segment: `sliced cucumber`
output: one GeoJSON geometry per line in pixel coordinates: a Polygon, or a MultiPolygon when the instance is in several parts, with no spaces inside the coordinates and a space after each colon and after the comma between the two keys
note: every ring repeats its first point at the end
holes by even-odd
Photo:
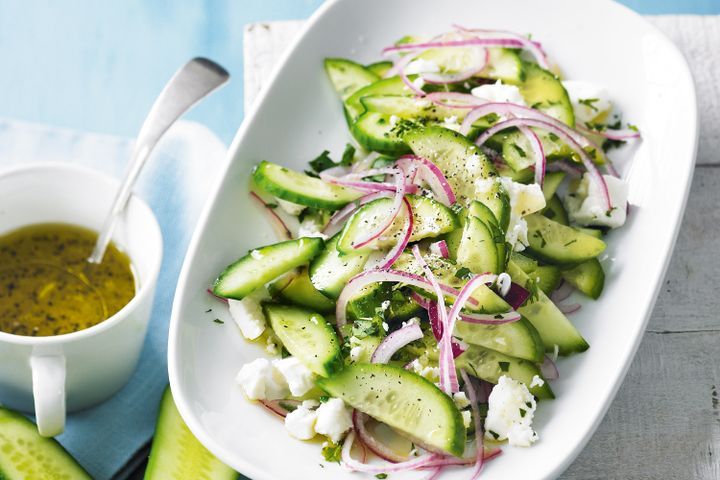
{"type": "MultiPolygon", "coordinates": [[[[362,248],[354,249],[355,239],[375,228],[387,218],[388,212],[393,202],[392,198],[380,198],[364,205],[358,209],[348,221],[342,231],[337,247],[338,251],[345,254],[351,254],[361,251],[368,252],[373,248],[382,248],[394,245],[404,222],[400,215],[378,240],[362,248]]],[[[429,237],[435,237],[451,231],[459,226],[457,217],[448,207],[432,199],[414,195],[407,195],[413,214],[413,226],[410,241],[414,242],[429,237]]]]}
{"type": "Polygon", "coordinates": [[[421,376],[399,367],[381,364],[356,363],[347,367],[341,372],[329,378],[322,378],[317,381],[318,386],[334,397],[342,398],[346,403],[360,411],[396,429],[427,448],[443,451],[455,456],[461,456],[465,450],[466,433],[460,413],[449,396],[444,393],[435,385],[421,376]]]}
{"type": "Polygon", "coordinates": [[[521,84],[525,78],[523,63],[517,51],[503,48],[488,48],[489,55],[488,62],[489,67],[484,71],[479,75],[486,78],[499,79],[504,83],[515,84],[521,84]]]}
{"type": "Polygon", "coordinates": [[[312,238],[301,238],[278,243],[253,250],[246,255],[227,267],[219,276],[213,285],[213,293],[219,297],[240,300],[258,288],[291,270],[307,263],[321,251],[324,243],[322,239],[314,237],[312,238]]]}
{"type": "Polygon", "coordinates": [[[502,184],[498,182],[494,182],[491,188],[484,192],[477,195],[477,200],[489,208],[493,213],[502,232],[506,232],[510,223],[511,208],[509,196],[502,184]]]}
{"type": "Polygon", "coordinates": [[[466,206],[476,197],[475,190],[475,180],[479,178],[487,178],[496,176],[497,172],[488,158],[471,142],[464,136],[452,130],[440,127],[434,126],[411,130],[405,134],[403,138],[415,154],[431,161],[439,167],[447,179],[460,204],[466,206]]]}
{"type": "Polygon", "coordinates": [[[375,74],[380,78],[384,77],[387,72],[392,68],[393,64],[391,61],[380,61],[366,66],[365,68],[375,74]]]}
{"type": "Polygon", "coordinates": [[[543,266],[538,266],[529,276],[535,280],[538,286],[546,295],[550,295],[555,290],[559,284],[561,279],[561,273],[560,268],[554,265],[545,265],[543,266]]]}
{"type": "Polygon", "coordinates": [[[490,228],[478,218],[474,216],[468,216],[462,231],[462,236],[457,251],[457,262],[468,269],[475,274],[490,273],[499,273],[500,264],[494,235],[490,228]]]}
{"type": "Polygon", "coordinates": [[[360,145],[367,150],[392,155],[399,155],[410,152],[407,146],[398,134],[399,130],[397,124],[393,124],[391,115],[377,113],[375,112],[363,112],[351,126],[351,133],[360,145]]]}
{"type": "Polygon", "coordinates": [[[353,252],[346,254],[341,254],[337,249],[337,243],[340,237],[340,232],[326,242],[324,250],[315,258],[311,262],[309,268],[309,274],[311,282],[315,288],[330,299],[337,299],[348,281],[354,276],[362,271],[364,266],[368,259],[368,254],[361,252],[353,252]]]}
{"type": "Polygon", "coordinates": [[[375,73],[351,60],[339,58],[326,58],[324,62],[325,69],[335,89],[340,95],[343,101],[362,88],[377,81],[380,77],[375,73]]]}
{"type": "Polygon", "coordinates": [[[579,231],[586,234],[594,237],[595,238],[602,239],[603,235],[603,231],[600,229],[596,228],[584,227],[579,227],[577,226],[573,228],[575,228],[579,231]]]}
{"type": "Polygon", "coordinates": [[[465,369],[468,373],[496,385],[501,376],[505,375],[525,384],[531,393],[539,399],[551,399],[555,397],[548,382],[544,379],[540,370],[535,363],[509,356],[499,352],[476,345],[472,345],[456,359],[456,368],[465,369]],[[533,377],[537,376],[545,381],[543,385],[531,387],[533,377]]]}
{"type": "Polygon", "coordinates": [[[324,181],[270,162],[263,161],[256,167],[253,176],[254,183],[265,191],[277,197],[290,202],[311,207],[333,210],[339,209],[363,195],[363,192],[328,183],[324,181]]]}
{"type": "Polygon", "coordinates": [[[298,307],[272,304],[263,305],[263,310],[274,332],[288,351],[302,362],[308,369],[321,376],[329,376],[341,369],[343,362],[338,338],[333,328],[323,316],[310,310],[298,307]]]}
{"type": "Polygon", "coordinates": [[[470,110],[466,109],[459,109],[435,105],[428,100],[417,99],[409,96],[391,95],[374,95],[372,96],[367,96],[361,99],[362,104],[368,112],[373,112],[410,119],[425,118],[442,121],[446,118],[454,116],[460,120],[464,118],[470,110]]]}
{"type": "Polygon", "coordinates": [[[477,217],[489,228],[494,239],[497,253],[497,272],[501,272],[505,269],[507,249],[504,231],[499,227],[498,222],[493,212],[484,204],[478,201],[473,201],[468,209],[468,213],[477,217]]]}
{"type": "Polygon", "coordinates": [[[594,299],[600,298],[604,285],[605,275],[601,263],[596,259],[591,259],[572,268],[561,272],[562,278],[584,294],[594,299]]]}
{"type": "Polygon", "coordinates": [[[19,413],[0,407],[0,479],[7,480],[62,479],[79,480],[92,478],[68,452],[55,439],[40,437],[36,425],[19,413]]]}
{"type": "Polygon", "coordinates": [[[542,362],[545,352],[545,348],[537,331],[528,320],[521,318],[518,322],[496,325],[483,325],[460,321],[456,322],[455,333],[459,338],[468,343],[481,346],[515,357],[535,362],[542,362]]]}
{"type": "Polygon", "coordinates": [[[365,110],[361,102],[362,98],[372,95],[405,95],[410,96],[412,93],[398,76],[388,78],[379,80],[367,86],[362,88],[356,92],[345,101],[345,108],[346,114],[349,124],[352,124],[365,110]]]}
{"type": "MultiPolygon", "coordinates": [[[[518,312],[532,323],[542,338],[546,351],[553,351],[557,344],[560,355],[568,355],[575,352],[582,352],[589,348],[588,344],[569,320],[554,304],[542,290],[536,289],[535,297],[528,300],[525,305],[519,308],[518,312]]],[[[530,278],[512,260],[508,262],[507,270],[513,281],[533,292],[530,278]]]]}
{"type": "Polygon", "coordinates": [[[487,206],[481,202],[477,201],[472,201],[468,208],[468,214],[476,217],[482,221],[487,225],[492,224],[499,226],[497,218],[492,210],[487,206]]]}
{"type": "Polygon", "coordinates": [[[197,440],[187,427],[180,415],[175,404],[169,386],[163,393],[160,405],[160,409],[148,464],[144,478],[146,480],[181,480],[189,478],[200,480],[230,480],[240,478],[237,473],[222,463],[197,440]]]}
{"type": "Polygon", "coordinates": [[[550,263],[563,264],[577,264],[596,257],[605,250],[605,243],[601,240],[585,234],[575,229],[551,220],[540,214],[533,214],[525,217],[528,225],[528,253],[537,258],[550,263]]]}
{"type": "Polygon", "coordinates": [[[569,225],[569,218],[567,212],[558,196],[554,195],[546,202],[546,206],[541,212],[543,216],[554,221],[563,225],[569,225]]]}
{"type": "Polygon", "coordinates": [[[547,172],[544,178],[542,188],[543,192],[546,202],[550,200],[556,193],[560,185],[565,178],[567,173],[560,171],[557,172],[547,172]]]}
{"type": "Polygon", "coordinates": [[[569,96],[562,83],[554,74],[533,63],[525,62],[524,65],[525,79],[519,86],[520,92],[527,105],[537,109],[555,118],[572,127],[575,125],[574,111],[569,96]]]}
{"type": "Polygon", "coordinates": [[[308,308],[321,313],[327,313],[335,311],[335,303],[315,288],[310,279],[307,268],[302,268],[299,273],[292,278],[289,283],[285,283],[284,288],[277,290],[277,295],[284,300],[294,304],[308,308]]]}

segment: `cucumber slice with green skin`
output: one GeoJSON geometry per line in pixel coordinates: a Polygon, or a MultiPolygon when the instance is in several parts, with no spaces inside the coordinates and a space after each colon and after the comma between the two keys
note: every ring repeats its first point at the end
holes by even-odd
{"type": "Polygon", "coordinates": [[[523,64],[525,75],[525,79],[519,86],[520,92],[527,105],[537,109],[561,121],[569,126],[574,127],[575,123],[574,112],[569,96],[561,81],[552,73],[533,63],[525,62],[523,64]]]}
{"type": "Polygon", "coordinates": [[[527,256],[517,252],[513,252],[510,257],[510,258],[514,263],[520,269],[527,274],[531,273],[537,269],[539,265],[537,261],[527,256]]]}
{"type": "Polygon", "coordinates": [[[569,225],[569,218],[567,212],[562,203],[562,202],[557,195],[553,195],[550,199],[546,201],[546,207],[541,211],[542,215],[549,219],[561,224],[562,225],[569,225]]]}
{"type": "Polygon", "coordinates": [[[476,217],[482,221],[487,225],[492,224],[499,226],[498,220],[492,210],[480,201],[474,201],[469,204],[468,210],[468,214],[476,217]]]}
{"type": "MultiPolygon", "coordinates": [[[[380,198],[364,205],[358,209],[348,221],[342,231],[337,246],[338,251],[345,254],[351,254],[361,252],[369,252],[374,248],[380,248],[389,247],[395,244],[405,221],[399,216],[380,238],[366,246],[358,249],[354,249],[355,239],[363,235],[368,231],[374,229],[387,218],[388,212],[394,200],[390,198],[380,198]]],[[[456,229],[459,225],[458,219],[451,209],[432,199],[414,195],[405,195],[413,212],[413,226],[409,242],[413,242],[430,237],[436,237],[456,229]]]]}
{"type": "Polygon", "coordinates": [[[174,402],[168,385],[163,394],[160,405],[160,409],[148,464],[144,478],[146,480],[181,480],[190,478],[200,480],[232,480],[240,478],[237,473],[222,463],[199,442],[190,431],[181,417],[174,402]]]}
{"type": "Polygon", "coordinates": [[[471,345],[468,349],[456,359],[456,365],[458,369],[465,369],[468,373],[496,385],[501,376],[505,375],[517,381],[524,383],[531,393],[539,399],[551,399],[556,398],[547,380],[545,380],[536,364],[529,361],[512,357],[496,351],[475,345],[471,345]],[[544,380],[544,385],[531,387],[532,380],[535,375],[544,380]]]}
{"type": "Polygon", "coordinates": [[[455,335],[465,342],[491,349],[510,356],[538,363],[543,361],[545,349],[538,332],[527,319],[521,318],[518,322],[496,325],[483,325],[460,321],[456,322],[455,335]]]}
{"type": "MultiPolygon", "coordinates": [[[[533,149],[527,137],[513,128],[504,132],[500,132],[489,140],[489,145],[494,145],[495,142],[500,144],[502,149],[503,157],[512,170],[518,172],[527,169],[535,164],[535,158],[533,155],[533,149]]],[[[544,130],[533,128],[534,133],[536,134],[541,142],[546,159],[550,161],[568,158],[573,156],[573,151],[565,144],[560,141],[555,135],[544,130]]]]}
{"type": "Polygon", "coordinates": [[[606,246],[603,241],[581,232],[571,227],[563,225],[537,213],[525,217],[528,225],[528,253],[534,257],[552,264],[577,264],[596,257],[603,252],[606,246]]]}
{"type": "Polygon", "coordinates": [[[327,297],[334,300],[337,299],[348,281],[354,276],[363,271],[363,269],[368,259],[368,254],[360,252],[355,252],[348,254],[341,254],[337,249],[337,243],[340,237],[340,232],[326,242],[324,250],[316,257],[311,262],[309,266],[309,274],[311,282],[315,288],[327,297]]]}
{"type": "Polygon", "coordinates": [[[230,265],[220,274],[213,287],[213,294],[220,297],[240,300],[260,287],[291,270],[307,263],[322,250],[324,243],[322,239],[314,237],[310,238],[305,237],[275,244],[252,250],[246,255],[230,265]]]}
{"type": "Polygon", "coordinates": [[[522,170],[516,171],[506,165],[503,165],[498,168],[498,174],[504,177],[508,177],[515,182],[525,184],[529,184],[534,182],[534,170],[531,168],[527,168],[522,170]]]}
{"type": "Polygon", "coordinates": [[[367,112],[374,112],[389,115],[396,115],[397,117],[410,119],[425,118],[442,121],[448,117],[454,116],[461,120],[467,115],[470,109],[458,109],[436,105],[427,100],[419,100],[414,97],[394,95],[374,95],[364,97],[360,100],[367,112]]]}
{"type": "Polygon", "coordinates": [[[605,275],[601,264],[596,258],[582,263],[570,269],[561,271],[562,278],[584,294],[594,299],[598,299],[602,292],[604,285],[605,275]]]}
{"type": "Polygon", "coordinates": [[[380,61],[366,66],[365,68],[375,74],[380,78],[384,77],[387,72],[393,67],[393,63],[389,61],[380,61]]]}
{"type": "Polygon", "coordinates": [[[503,48],[489,48],[488,68],[479,75],[485,78],[498,79],[505,83],[518,85],[522,83],[525,78],[523,63],[518,53],[514,50],[503,48]]]}
{"type": "MultiPolygon", "coordinates": [[[[554,304],[542,290],[536,289],[536,298],[529,299],[524,306],[520,307],[517,311],[531,322],[542,338],[546,351],[552,352],[557,344],[560,355],[568,355],[575,352],[581,352],[586,350],[590,347],[585,340],[569,320],[554,304]]],[[[533,292],[532,283],[529,278],[512,260],[508,262],[507,270],[513,281],[533,292]]]]}
{"type": "Polygon", "coordinates": [[[511,206],[509,196],[504,187],[499,182],[495,182],[491,188],[477,196],[477,200],[489,208],[493,213],[498,222],[498,225],[503,232],[506,232],[509,226],[511,211],[511,206]]]}
{"type": "Polygon", "coordinates": [[[270,162],[263,161],[255,169],[253,176],[254,183],[263,190],[277,197],[290,202],[310,207],[333,210],[339,209],[362,196],[363,192],[328,183],[324,181],[270,162]]]}
{"type": "Polygon", "coordinates": [[[457,253],[457,262],[468,269],[473,273],[477,274],[488,273],[499,273],[498,253],[495,241],[495,237],[489,227],[475,216],[469,216],[466,220],[462,233],[462,237],[458,246],[457,253]]]}
{"type": "MultiPolygon", "coordinates": [[[[310,279],[307,268],[302,268],[300,272],[288,283],[283,288],[276,292],[277,296],[286,301],[301,306],[306,307],[318,312],[323,313],[335,312],[335,303],[315,288],[310,279]]],[[[271,288],[271,294],[274,293],[271,288]]]]}
{"type": "Polygon", "coordinates": [[[365,67],[350,60],[341,58],[326,58],[324,62],[324,66],[334,88],[340,95],[343,101],[362,88],[379,80],[379,76],[365,67]]]}
{"type": "Polygon", "coordinates": [[[40,436],[35,424],[19,413],[0,407],[0,480],[52,479],[91,480],[92,478],[68,452],[54,439],[40,436]]]}
{"type": "Polygon", "coordinates": [[[349,301],[347,309],[348,316],[353,319],[368,319],[380,315],[389,323],[405,321],[420,314],[422,309],[418,304],[410,299],[408,293],[395,289],[395,285],[391,283],[379,283],[368,286],[361,290],[361,294],[349,301]],[[383,308],[384,303],[387,307],[383,308]]]}
{"type": "Polygon", "coordinates": [[[313,372],[324,377],[331,375],[341,369],[343,364],[339,341],[334,329],[321,314],[300,307],[270,304],[265,304],[262,309],[274,332],[287,350],[313,372]]]}
{"type": "Polygon", "coordinates": [[[566,172],[558,171],[560,172],[547,172],[545,175],[542,187],[542,189],[546,202],[550,201],[551,198],[555,196],[560,185],[567,175],[566,172]]]}
{"type": "Polygon", "coordinates": [[[393,125],[391,121],[391,115],[383,114],[372,112],[363,112],[351,126],[351,132],[353,136],[362,147],[368,150],[390,155],[401,155],[409,152],[409,149],[402,139],[398,136],[399,129],[397,124],[393,125]]]}
{"type": "MultiPolygon", "coordinates": [[[[356,92],[345,101],[345,108],[346,114],[349,124],[352,124],[365,110],[360,100],[364,97],[374,95],[400,95],[411,96],[412,92],[408,89],[399,77],[395,76],[385,79],[378,80],[374,83],[362,88],[356,92]]],[[[411,80],[414,76],[409,77],[411,80]]]]}
{"type": "Polygon", "coordinates": [[[435,385],[421,376],[399,367],[382,364],[357,363],[346,367],[342,372],[329,378],[324,378],[317,381],[318,386],[334,397],[342,398],[347,404],[404,434],[423,446],[435,451],[440,451],[456,456],[461,456],[465,450],[466,433],[460,413],[449,396],[444,393],[435,385]]]}
{"type": "Polygon", "coordinates": [[[480,219],[490,230],[495,242],[497,254],[497,267],[499,273],[505,269],[507,249],[505,239],[505,234],[500,228],[493,212],[484,204],[478,201],[473,201],[468,208],[468,213],[480,219]]]}
{"type": "Polygon", "coordinates": [[[476,179],[494,177],[497,173],[492,163],[477,147],[464,136],[452,130],[436,126],[413,129],[402,137],[415,154],[431,161],[442,171],[461,205],[466,207],[476,196],[474,183],[476,179]]]}
{"type": "Polygon", "coordinates": [[[535,270],[529,276],[535,280],[538,286],[546,295],[550,295],[559,285],[561,278],[561,272],[559,267],[552,265],[543,265],[545,266],[540,266],[535,270]]]}
{"type": "Polygon", "coordinates": [[[601,229],[586,227],[577,227],[576,225],[575,229],[583,233],[591,236],[595,238],[602,239],[603,235],[603,231],[601,229]]]}

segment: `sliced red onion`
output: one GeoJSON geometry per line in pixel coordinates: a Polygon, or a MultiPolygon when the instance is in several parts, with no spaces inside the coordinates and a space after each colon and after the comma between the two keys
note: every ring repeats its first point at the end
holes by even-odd
{"type": "Polygon", "coordinates": [[[392,192],[384,191],[379,191],[364,196],[350,203],[341,209],[334,213],[323,230],[323,233],[330,235],[332,233],[336,233],[332,229],[332,227],[341,226],[343,221],[353,213],[356,209],[365,204],[380,198],[386,198],[392,196],[392,192]]]}
{"type": "Polygon", "coordinates": [[[540,128],[551,132],[556,135],[576,153],[579,155],[583,164],[593,180],[600,187],[607,209],[610,210],[612,206],[610,197],[606,182],[588,154],[574,138],[563,129],[552,123],[542,120],[538,120],[534,118],[514,118],[497,123],[480,135],[476,141],[476,145],[481,145],[498,132],[508,128],[526,126],[540,128]]]}
{"type": "Polygon", "coordinates": [[[474,418],[476,447],[476,460],[471,478],[472,480],[476,480],[479,476],[483,467],[484,454],[483,431],[481,419],[478,404],[478,397],[471,381],[466,371],[462,368],[461,375],[464,381],[471,407],[472,413],[474,418]]]}
{"type": "Polygon", "coordinates": [[[412,81],[410,81],[406,73],[405,74],[405,69],[413,59],[414,60],[421,52],[414,52],[403,57],[397,61],[394,67],[394,70],[408,89],[409,89],[417,96],[423,97],[426,93],[420,88],[412,81]]]}
{"type": "Polygon", "coordinates": [[[370,152],[367,156],[356,162],[352,164],[351,171],[352,173],[361,172],[370,169],[374,163],[381,155],[379,152],[370,152]]]}
{"type": "Polygon", "coordinates": [[[641,138],[641,133],[637,131],[629,129],[614,129],[598,130],[590,129],[577,124],[576,129],[586,134],[600,136],[600,137],[612,140],[623,141],[641,138]]]}
{"type": "Polygon", "coordinates": [[[290,411],[283,407],[282,404],[283,403],[297,407],[302,403],[300,401],[292,400],[260,400],[261,405],[273,413],[283,418],[285,418],[290,411]]]}
{"type": "Polygon", "coordinates": [[[400,157],[397,161],[398,166],[406,169],[415,164],[419,165],[421,178],[429,185],[434,194],[436,199],[447,206],[451,206],[457,201],[454,193],[447,179],[441,170],[431,161],[419,156],[413,155],[405,155],[400,157]]]}
{"type": "Polygon", "coordinates": [[[213,292],[212,288],[208,288],[206,289],[207,293],[208,293],[215,298],[224,302],[227,304],[228,303],[228,299],[221,297],[217,295],[213,292]]]}
{"type": "MultiPolygon", "coordinates": [[[[451,332],[454,331],[454,325],[460,315],[461,310],[472,294],[480,285],[484,285],[488,286],[493,284],[496,280],[497,276],[493,274],[482,274],[473,277],[464,285],[453,305],[448,316],[447,326],[451,332]]],[[[496,316],[484,314],[474,314],[470,317],[476,317],[485,320],[485,317],[491,317],[486,320],[494,320],[496,316]]],[[[520,316],[515,312],[510,312],[504,315],[515,313],[515,315],[520,316]]]]}
{"type": "Polygon", "coordinates": [[[557,367],[554,361],[550,357],[546,355],[542,364],[540,367],[541,372],[544,378],[548,380],[555,380],[559,378],[559,372],[557,367]]]}
{"type": "Polygon", "coordinates": [[[562,171],[567,173],[575,177],[582,176],[582,170],[574,164],[572,164],[563,160],[559,160],[551,163],[546,167],[546,171],[562,171]]]}
{"type": "Polygon", "coordinates": [[[397,52],[403,52],[423,50],[434,48],[469,47],[471,46],[494,47],[523,48],[523,42],[516,39],[508,38],[479,38],[475,37],[473,38],[454,40],[444,40],[415,43],[407,43],[385,47],[381,52],[385,55],[397,52]]]}
{"type": "Polygon", "coordinates": [[[605,157],[605,167],[608,174],[613,176],[617,178],[621,178],[620,174],[619,173],[612,162],[609,157],[605,157]]]}
{"type": "Polygon", "coordinates": [[[464,322],[469,323],[489,325],[499,325],[519,321],[522,317],[517,311],[511,311],[510,312],[494,314],[472,313],[462,313],[459,315],[459,319],[464,322]]]}
{"type": "Polygon", "coordinates": [[[478,59],[477,63],[460,72],[454,73],[424,73],[420,75],[427,83],[439,85],[450,84],[460,82],[469,79],[478,74],[485,69],[489,61],[489,54],[488,50],[483,48],[478,59]]]}
{"type": "Polygon", "coordinates": [[[564,314],[571,314],[576,312],[580,310],[581,308],[581,304],[577,303],[573,304],[569,304],[567,305],[561,304],[556,304],[557,308],[564,314]]]}
{"type": "MultiPolygon", "coordinates": [[[[439,456],[426,464],[421,469],[433,468],[439,466],[461,466],[472,465],[477,462],[477,455],[470,457],[461,457],[461,458],[446,456],[439,456]]],[[[485,462],[498,456],[502,453],[501,449],[497,447],[483,452],[483,459],[485,462]]]]}
{"type": "Polygon", "coordinates": [[[395,185],[396,189],[393,203],[389,210],[385,219],[374,229],[357,239],[353,244],[353,248],[358,249],[366,246],[379,237],[391,226],[402,207],[405,193],[405,180],[403,172],[398,170],[396,174],[396,180],[395,185]]]}
{"type": "Polygon", "coordinates": [[[417,323],[413,322],[397,330],[385,337],[372,354],[371,363],[385,363],[389,362],[393,355],[404,346],[423,337],[423,333],[420,327],[417,323]]]}
{"type": "Polygon", "coordinates": [[[391,267],[397,260],[407,246],[411,237],[414,224],[412,209],[407,199],[403,197],[403,203],[405,214],[405,220],[401,231],[402,237],[388,253],[377,268],[385,270],[391,267]]]}
{"type": "Polygon", "coordinates": [[[575,289],[570,283],[563,281],[557,289],[551,293],[550,298],[554,303],[561,302],[565,300],[573,293],[575,289]]]}
{"type": "Polygon", "coordinates": [[[434,242],[429,245],[429,250],[430,252],[443,258],[449,258],[449,251],[447,243],[445,240],[439,240],[441,241],[434,242]]]}
{"type": "MultiPolygon", "coordinates": [[[[426,306],[422,307],[427,310],[431,327],[431,330],[435,339],[439,342],[441,341],[443,337],[444,327],[441,322],[438,303],[434,301],[425,301],[426,306]]],[[[466,351],[468,347],[453,338],[451,341],[451,349],[453,358],[456,358],[466,351]]],[[[419,298],[423,298],[418,295],[419,298]]]]}
{"type": "Polygon", "coordinates": [[[261,197],[254,192],[250,192],[250,196],[263,207],[272,226],[280,238],[284,240],[288,240],[292,239],[292,234],[283,220],[261,197]]]}
{"type": "Polygon", "coordinates": [[[508,292],[504,297],[505,301],[515,310],[521,307],[530,296],[530,292],[518,284],[513,282],[510,285],[508,292]]]}
{"type": "MultiPolygon", "coordinates": [[[[351,174],[340,177],[333,176],[325,172],[321,172],[319,175],[322,180],[329,183],[345,187],[373,192],[380,191],[396,191],[396,186],[392,184],[383,182],[373,182],[360,180],[360,178],[373,176],[372,170],[367,173],[363,172],[362,174],[351,174]]],[[[392,171],[392,169],[376,169],[379,173],[377,174],[384,174],[388,171],[392,171]]]]}
{"type": "Polygon", "coordinates": [[[477,29],[470,29],[457,25],[453,25],[454,28],[466,33],[476,33],[490,35],[494,35],[509,38],[515,40],[520,43],[520,48],[527,50],[531,53],[541,67],[546,69],[550,68],[547,58],[539,43],[531,40],[517,33],[503,30],[477,29]]]}
{"type": "Polygon", "coordinates": [[[426,95],[426,99],[439,106],[458,109],[473,109],[488,102],[488,101],[477,97],[471,94],[456,92],[433,92],[426,95]]]}
{"type": "Polygon", "coordinates": [[[350,453],[356,436],[355,431],[351,431],[345,439],[341,453],[342,457],[342,461],[345,466],[351,470],[356,471],[373,474],[397,472],[418,469],[426,465],[440,455],[432,453],[423,455],[413,459],[393,464],[389,464],[374,466],[359,462],[351,457],[350,453]]]}
{"type": "Polygon", "coordinates": [[[366,426],[368,415],[353,409],[352,420],[354,429],[357,434],[360,441],[373,453],[384,460],[395,463],[407,461],[409,457],[404,457],[398,454],[389,447],[373,436],[366,426]]]}
{"type": "Polygon", "coordinates": [[[440,467],[435,467],[431,470],[430,474],[423,480],[437,480],[440,476],[446,467],[442,466],[438,466],[440,467]]]}
{"type": "Polygon", "coordinates": [[[533,151],[533,156],[535,160],[535,174],[534,181],[541,186],[543,185],[546,167],[546,157],[542,143],[536,133],[530,128],[524,126],[519,128],[520,132],[527,138],[533,151]]]}

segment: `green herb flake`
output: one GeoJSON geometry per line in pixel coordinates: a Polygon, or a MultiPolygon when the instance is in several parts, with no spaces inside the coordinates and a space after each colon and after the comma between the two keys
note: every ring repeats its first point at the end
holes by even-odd
{"type": "Polygon", "coordinates": [[[346,145],[340,161],[340,165],[344,166],[348,166],[352,165],[356,151],[355,147],[351,144],[346,144],[346,145]]]}
{"type": "Polygon", "coordinates": [[[330,397],[326,395],[325,395],[318,397],[318,401],[321,403],[325,403],[330,400],[329,399],[330,397]]]}
{"type": "Polygon", "coordinates": [[[525,409],[521,408],[520,407],[519,412],[521,417],[524,418],[527,412],[525,409]]]}
{"type": "Polygon", "coordinates": [[[498,440],[500,436],[500,435],[495,432],[491,430],[486,431],[496,440],[498,440]]]}
{"type": "Polygon", "coordinates": [[[468,277],[472,272],[466,267],[461,267],[457,271],[456,270],[455,277],[459,279],[464,279],[468,277]]]}
{"type": "Polygon", "coordinates": [[[566,247],[572,244],[577,242],[577,239],[574,239],[564,244],[565,248],[566,247]]]}
{"type": "Polygon", "coordinates": [[[385,473],[380,473],[375,475],[375,477],[378,479],[387,479],[388,477],[389,476],[385,473]]]}
{"type": "Polygon", "coordinates": [[[597,98],[589,98],[587,99],[579,99],[578,102],[579,103],[586,106],[590,108],[595,112],[599,112],[598,108],[594,105],[592,105],[600,100],[597,98]]]}
{"type": "Polygon", "coordinates": [[[340,463],[341,459],[342,445],[334,442],[330,442],[325,446],[323,447],[321,452],[326,462],[335,462],[340,463]]]}
{"type": "Polygon", "coordinates": [[[215,318],[213,321],[214,323],[219,324],[224,324],[224,321],[220,320],[219,318],[215,318]]]}
{"type": "Polygon", "coordinates": [[[527,157],[527,155],[525,151],[519,146],[516,144],[512,144],[513,149],[515,150],[520,157],[525,158],[527,157]]]}
{"type": "Polygon", "coordinates": [[[500,370],[504,372],[508,372],[510,364],[510,362],[507,362],[502,361],[498,362],[500,370]]]}
{"type": "Polygon", "coordinates": [[[635,132],[639,132],[639,128],[635,125],[631,124],[628,124],[628,129],[629,129],[635,132]]]}

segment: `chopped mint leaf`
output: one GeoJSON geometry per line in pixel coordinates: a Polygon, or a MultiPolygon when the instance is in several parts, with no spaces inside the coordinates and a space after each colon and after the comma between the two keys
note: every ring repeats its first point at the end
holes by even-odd
{"type": "Polygon", "coordinates": [[[639,132],[639,128],[636,126],[632,124],[628,124],[628,129],[629,129],[635,132],[639,132]]]}
{"type": "Polygon", "coordinates": [[[525,409],[520,408],[519,411],[521,417],[524,418],[527,412],[525,409]]]}
{"type": "Polygon", "coordinates": [[[315,178],[319,178],[319,175],[316,173],[312,171],[308,170],[304,170],[304,173],[309,176],[315,178]]]}
{"type": "Polygon", "coordinates": [[[543,213],[543,214],[546,218],[553,219],[556,215],[556,211],[551,209],[546,209],[543,213]]]}
{"type": "Polygon", "coordinates": [[[318,399],[320,403],[326,403],[329,399],[330,397],[326,395],[322,395],[324,396],[320,396],[318,399]]]}
{"type": "Polygon", "coordinates": [[[529,278],[525,285],[526,290],[530,291],[530,295],[527,302],[535,301],[539,299],[539,288],[536,281],[531,278],[529,278]]]}
{"type": "Polygon", "coordinates": [[[532,408],[532,403],[530,402],[526,402],[526,406],[529,408],[532,408]]]}
{"type": "Polygon", "coordinates": [[[371,319],[359,319],[354,321],[352,327],[353,336],[358,337],[356,338],[361,339],[378,334],[380,330],[380,325],[382,322],[382,318],[373,318],[371,319]]]}
{"type": "Polygon", "coordinates": [[[554,142],[556,142],[560,140],[558,136],[555,134],[551,132],[548,132],[548,137],[554,142]]]}
{"type": "Polygon", "coordinates": [[[500,370],[504,372],[508,372],[510,364],[509,362],[499,361],[501,362],[498,362],[500,370]]]}
{"type": "Polygon", "coordinates": [[[493,124],[497,122],[500,118],[500,117],[498,114],[494,113],[490,113],[484,117],[487,122],[492,125],[493,124]]]}
{"type": "Polygon", "coordinates": [[[602,146],[603,151],[607,152],[612,149],[620,147],[626,143],[627,142],[623,140],[619,140],[605,139],[603,142],[601,148],[602,146]]]}
{"type": "Polygon", "coordinates": [[[389,478],[387,477],[389,476],[385,473],[380,473],[375,475],[375,476],[377,479],[381,479],[381,480],[389,478]]]}
{"type": "Polygon", "coordinates": [[[341,459],[342,445],[334,442],[329,442],[326,446],[322,448],[322,454],[325,460],[329,462],[335,462],[340,463],[341,459]]]}
{"type": "Polygon", "coordinates": [[[292,355],[290,353],[284,346],[281,349],[281,358],[286,358],[292,355]]]}
{"type": "Polygon", "coordinates": [[[329,157],[329,150],[325,150],[314,159],[308,163],[315,172],[320,172],[326,170],[335,166],[335,162],[329,157]]]}
{"type": "Polygon", "coordinates": [[[293,403],[282,401],[277,402],[279,406],[288,412],[291,412],[297,409],[297,405],[293,404],[293,403]]]}
{"type": "Polygon", "coordinates": [[[540,239],[541,243],[540,247],[543,248],[547,245],[547,243],[542,234],[540,231],[537,231],[533,233],[533,236],[540,239]]]}
{"type": "Polygon", "coordinates": [[[340,161],[340,165],[345,166],[349,166],[353,164],[354,157],[356,150],[353,145],[348,143],[345,148],[340,161]]]}
{"type": "Polygon", "coordinates": [[[517,153],[523,158],[526,158],[527,156],[526,152],[519,146],[518,145],[513,143],[512,146],[517,153]]]}
{"type": "Polygon", "coordinates": [[[269,209],[274,209],[278,208],[278,204],[276,203],[267,203],[266,202],[265,207],[269,209]]]}
{"type": "Polygon", "coordinates": [[[486,431],[496,440],[498,440],[500,435],[495,432],[491,430],[486,431]]]}
{"type": "Polygon", "coordinates": [[[579,103],[588,107],[592,109],[593,111],[598,112],[598,108],[594,105],[593,106],[594,103],[599,101],[599,99],[597,98],[589,98],[587,99],[579,99],[578,102],[579,103]]]}
{"type": "Polygon", "coordinates": [[[578,241],[576,240],[578,239],[574,239],[564,244],[565,248],[566,247],[578,241]]]}
{"type": "Polygon", "coordinates": [[[466,267],[461,267],[456,271],[455,276],[456,278],[463,279],[467,278],[472,272],[466,267]]]}

